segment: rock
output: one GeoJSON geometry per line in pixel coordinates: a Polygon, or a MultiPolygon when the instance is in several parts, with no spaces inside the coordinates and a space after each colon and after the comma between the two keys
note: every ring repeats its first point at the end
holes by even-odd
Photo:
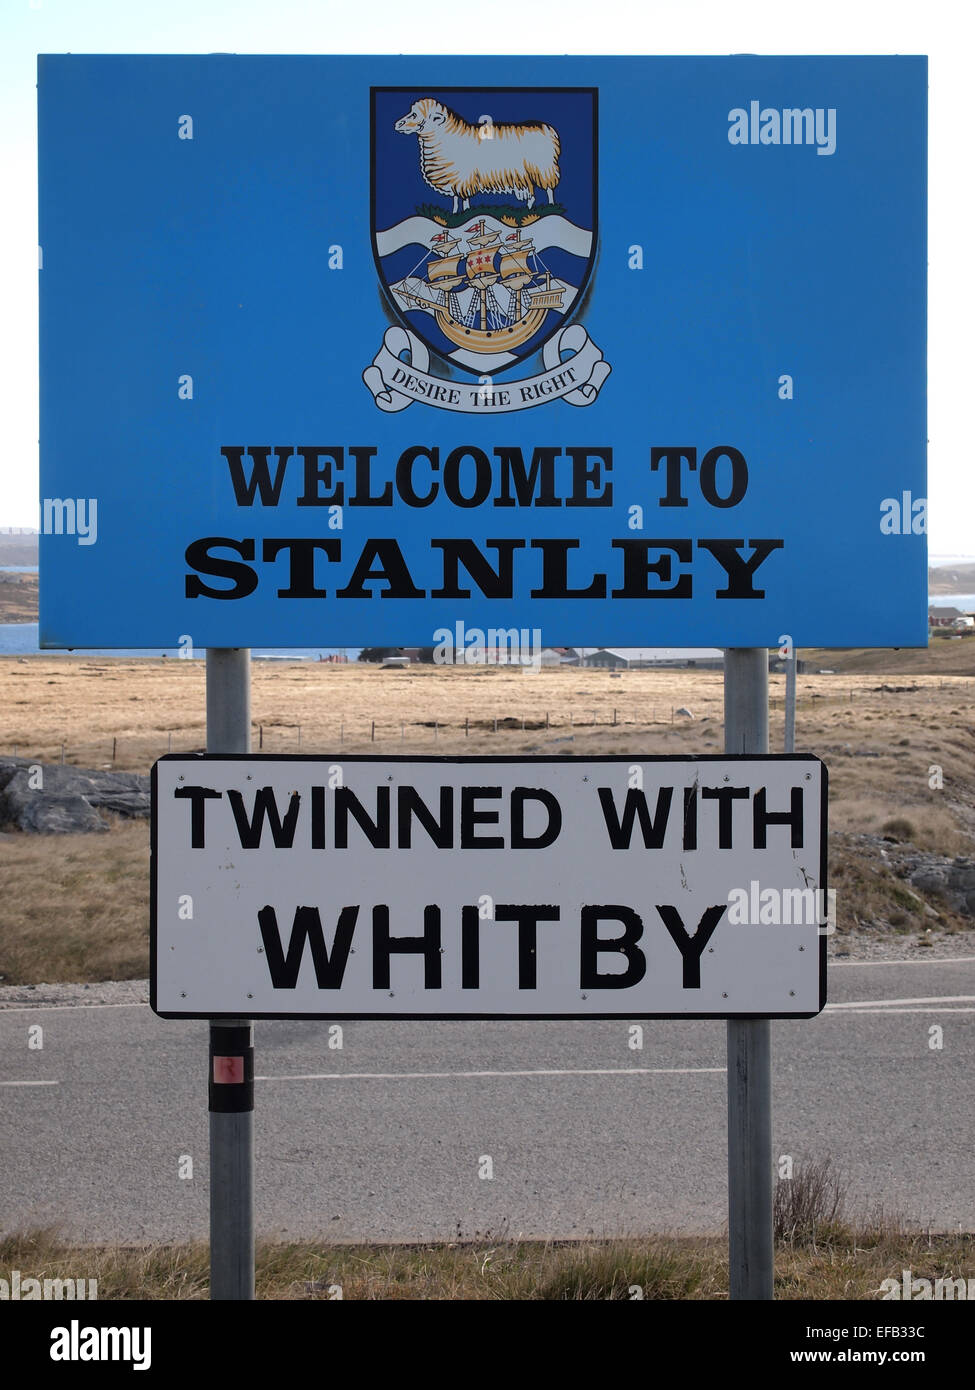
{"type": "Polygon", "coordinates": [[[46,794],[31,790],[24,799],[12,805],[8,799],[3,811],[20,830],[31,832],[50,833],[104,832],[109,828],[97,811],[82,795],[46,794]]]}
{"type": "Polygon", "coordinates": [[[690,710],[685,707],[681,707],[675,710],[675,717],[682,717],[690,719],[694,719],[690,710]]]}
{"type": "Polygon", "coordinates": [[[909,881],[913,887],[925,892],[938,894],[957,912],[966,917],[975,916],[975,860],[957,856],[954,860],[931,855],[918,856],[916,865],[908,875],[909,881]]]}
{"type": "Polygon", "coordinates": [[[25,758],[0,758],[0,824],[28,832],[53,833],[103,832],[109,828],[103,812],[129,818],[147,818],[150,810],[149,776],[132,773],[78,769],[64,764],[40,765],[25,758]]]}

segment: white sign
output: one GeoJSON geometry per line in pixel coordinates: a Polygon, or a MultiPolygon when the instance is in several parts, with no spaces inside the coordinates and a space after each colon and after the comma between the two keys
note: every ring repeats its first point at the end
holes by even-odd
{"type": "Polygon", "coordinates": [[[408,758],[173,755],[155,764],[152,782],[152,1008],[166,1017],[501,1018],[812,1016],[825,1004],[826,866],[826,768],[813,756],[658,758],[408,758]]]}

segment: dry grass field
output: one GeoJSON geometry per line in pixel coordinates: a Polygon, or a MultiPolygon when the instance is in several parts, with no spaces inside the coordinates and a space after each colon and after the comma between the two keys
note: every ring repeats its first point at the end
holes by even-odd
{"type": "MultiPolygon", "coordinates": [[[[323,753],[630,753],[720,752],[722,745],[722,674],[718,671],[631,670],[620,674],[585,668],[534,671],[511,667],[383,669],[374,665],[254,661],[252,668],[253,751],[323,753]],[[683,707],[693,718],[675,715],[683,707]]],[[[63,757],[75,765],[145,771],[164,752],[202,750],[205,744],[205,674],[203,661],[44,656],[0,658],[0,751],[54,762],[63,757]]],[[[965,673],[891,674],[892,653],[882,674],[800,675],[797,746],[807,752],[871,749],[896,762],[919,762],[942,747],[971,744],[975,712],[975,640],[971,641],[965,673]]],[[[770,677],[772,751],[783,747],[784,676],[770,677]]],[[[900,653],[906,663],[931,651],[900,653]]]]}
{"type": "MultiPolygon", "coordinates": [[[[412,754],[618,754],[719,753],[723,748],[722,677],[720,671],[633,671],[615,675],[590,669],[442,668],[415,666],[406,670],[296,662],[253,663],[253,749],[268,752],[412,754]]],[[[800,675],[796,749],[821,756],[830,770],[831,882],[838,890],[839,930],[878,925],[893,932],[960,930],[970,924],[940,904],[927,905],[903,888],[879,853],[856,838],[863,835],[886,836],[891,843],[953,856],[975,851],[975,642],[948,644],[972,653],[973,675],[891,674],[901,656],[912,661],[926,653],[885,653],[889,669],[879,674],[800,675]],[[933,767],[942,768],[943,788],[931,788],[933,767]]],[[[0,944],[0,974],[7,983],[144,977],[147,973],[147,824],[117,824],[105,835],[42,837],[10,833],[0,836],[0,871],[6,888],[0,944]]],[[[206,741],[204,661],[47,657],[0,658],[0,751],[51,762],[63,758],[78,766],[146,771],[166,751],[202,750],[206,741]]],[[[773,752],[783,747],[784,677],[771,677],[773,752]]]]}
{"type": "MultiPolygon", "coordinates": [[[[663,1237],[573,1242],[519,1242],[488,1234],[478,1242],[412,1246],[329,1246],[315,1242],[287,1244],[259,1242],[256,1261],[256,1297],[271,1300],[377,1300],[576,1301],[629,1300],[639,1295],[645,1300],[726,1300],[728,1293],[726,1238],[663,1237]]],[[[932,1279],[964,1276],[972,1267],[973,1237],[912,1234],[888,1226],[863,1229],[836,1223],[801,1239],[778,1241],[775,1257],[775,1299],[780,1300],[880,1299],[885,1278],[900,1280],[905,1268],[932,1279]]],[[[200,1300],[209,1297],[209,1249],[204,1242],[169,1246],[73,1247],[49,1231],[32,1231],[0,1238],[0,1268],[21,1270],[21,1277],[97,1279],[99,1300],[200,1300]]]]}
{"type": "Polygon", "coordinates": [[[148,824],[140,822],[115,826],[110,834],[55,836],[18,834],[0,838],[0,879],[5,887],[0,945],[0,984],[64,981],[84,983],[109,979],[142,979],[148,974],[148,824]]]}

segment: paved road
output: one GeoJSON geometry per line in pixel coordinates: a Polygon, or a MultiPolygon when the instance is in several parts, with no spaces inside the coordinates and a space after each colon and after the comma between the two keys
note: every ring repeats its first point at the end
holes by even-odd
{"type": "MultiPolygon", "coordinates": [[[[643,1051],[630,1050],[627,1023],[346,1023],[342,1051],[329,1049],[327,1023],[257,1024],[257,1222],[263,1235],[376,1240],[512,1234],[559,1237],[665,1231],[718,1232],[726,1216],[724,1024],[681,1021],[645,1024],[643,1051]],[[493,1159],[493,1179],[477,1176],[482,1155],[493,1159]]],[[[0,1231],[55,1221],[80,1240],[169,1239],[207,1234],[206,1024],[158,1020],[145,1005],[34,1008],[0,1011],[0,1231]],[[28,1029],[43,1026],[43,1050],[28,1049],[28,1029]],[[192,1180],[177,1176],[183,1154],[193,1159],[192,1180]]],[[[860,1203],[878,1202],[936,1230],[975,1230],[975,1149],[972,1138],[975,1043],[975,957],[946,961],[838,963],[831,968],[830,1007],[817,1021],[773,1024],[775,1154],[834,1158],[860,1203]],[[943,1028],[943,1048],[929,1047],[933,1024],[943,1028]]]]}

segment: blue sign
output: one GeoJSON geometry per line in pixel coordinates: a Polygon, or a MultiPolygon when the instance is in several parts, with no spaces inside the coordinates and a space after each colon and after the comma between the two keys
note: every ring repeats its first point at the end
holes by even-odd
{"type": "Polygon", "coordinates": [[[777,646],[925,645],[927,631],[925,438],[926,60],[919,57],[757,58],[59,56],[39,59],[42,506],[40,639],[42,647],[476,645],[516,628],[524,645],[777,646]]]}

